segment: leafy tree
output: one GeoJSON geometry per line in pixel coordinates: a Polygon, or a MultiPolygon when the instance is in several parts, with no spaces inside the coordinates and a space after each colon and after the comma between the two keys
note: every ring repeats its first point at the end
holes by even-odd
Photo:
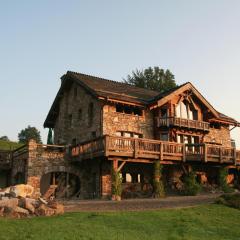
{"type": "Polygon", "coordinates": [[[40,133],[40,131],[36,129],[38,128],[33,127],[32,128],[29,124],[28,127],[22,130],[21,131],[18,135],[19,142],[22,143],[27,143],[30,139],[34,139],[37,143],[42,143],[40,133]]]}
{"type": "Polygon", "coordinates": [[[0,140],[9,142],[10,141],[8,137],[6,136],[2,136],[1,135],[0,140]]]}
{"type": "Polygon", "coordinates": [[[170,71],[171,70],[165,70],[155,66],[154,68],[150,67],[146,69],[142,70],[140,70],[136,69],[136,71],[132,71],[132,75],[128,75],[126,79],[123,79],[125,83],[126,83],[139,87],[157,91],[161,93],[168,91],[168,90],[177,86],[174,76],[170,71]]]}

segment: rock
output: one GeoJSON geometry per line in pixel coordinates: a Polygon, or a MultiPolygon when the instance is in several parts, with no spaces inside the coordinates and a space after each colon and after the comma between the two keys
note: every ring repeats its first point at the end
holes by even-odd
{"type": "Polygon", "coordinates": [[[42,204],[39,206],[40,207],[36,209],[35,212],[37,216],[53,216],[55,214],[55,210],[51,208],[50,208],[44,204],[42,204]]]}
{"type": "Polygon", "coordinates": [[[56,215],[64,214],[65,210],[64,209],[64,205],[59,203],[55,201],[52,201],[48,203],[48,206],[53,209],[54,209],[56,215]]]}
{"type": "Polygon", "coordinates": [[[14,196],[17,197],[21,197],[26,198],[27,196],[31,197],[34,191],[34,188],[32,186],[23,184],[18,184],[20,185],[17,185],[10,187],[10,192],[9,192],[14,198],[14,196]]]}
{"type": "Polygon", "coordinates": [[[6,201],[4,200],[9,200],[9,197],[1,197],[1,200],[6,201]]]}
{"type": "Polygon", "coordinates": [[[15,212],[13,208],[9,207],[4,207],[4,212],[3,210],[4,217],[15,218],[20,218],[21,217],[19,213],[15,212]]]}
{"type": "Polygon", "coordinates": [[[29,215],[29,211],[28,210],[17,206],[17,207],[13,209],[15,212],[26,215],[26,216],[29,215]]]}
{"type": "Polygon", "coordinates": [[[19,200],[16,198],[12,198],[10,199],[4,200],[0,200],[0,207],[6,207],[13,208],[13,209],[17,207],[18,205],[19,200]]]}
{"type": "Polygon", "coordinates": [[[35,208],[31,203],[27,202],[26,202],[25,207],[29,212],[34,213],[35,212],[35,208]]]}

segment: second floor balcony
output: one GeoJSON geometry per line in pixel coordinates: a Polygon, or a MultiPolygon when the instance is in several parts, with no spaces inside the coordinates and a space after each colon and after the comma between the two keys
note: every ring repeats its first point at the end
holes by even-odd
{"type": "Polygon", "coordinates": [[[240,151],[236,150],[236,148],[232,148],[208,144],[185,144],[141,138],[132,138],[112,136],[104,136],[81,144],[72,148],[71,151],[71,159],[77,161],[102,157],[113,158],[120,158],[125,161],[152,162],[158,160],[166,164],[171,164],[174,162],[184,162],[188,161],[195,162],[210,162],[220,164],[231,164],[240,165],[240,151]]]}
{"type": "Polygon", "coordinates": [[[179,127],[191,129],[193,129],[205,131],[209,131],[210,127],[210,124],[207,122],[195,120],[181,118],[175,117],[171,117],[163,118],[157,117],[156,119],[157,127],[175,127],[173,126],[179,127]]]}

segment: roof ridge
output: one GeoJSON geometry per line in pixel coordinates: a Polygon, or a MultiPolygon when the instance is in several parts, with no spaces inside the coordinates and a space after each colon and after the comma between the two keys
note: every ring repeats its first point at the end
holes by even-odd
{"type": "Polygon", "coordinates": [[[73,71],[67,71],[67,73],[68,73],[72,74],[71,73],[79,75],[88,76],[86,77],[91,77],[102,80],[118,84],[125,85],[129,86],[133,88],[144,89],[148,91],[156,92],[157,93],[161,93],[158,91],[153,90],[140,87],[138,87],[128,83],[117,81],[104,78],[91,75],[83,73],[81,73],[73,71]]]}

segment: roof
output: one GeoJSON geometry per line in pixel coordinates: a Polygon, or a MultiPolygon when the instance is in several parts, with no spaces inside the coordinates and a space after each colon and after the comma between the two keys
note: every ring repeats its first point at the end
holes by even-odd
{"type": "Polygon", "coordinates": [[[80,73],[72,72],[68,71],[67,74],[62,77],[63,79],[67,76],[71,76],[81,84],[85,84],[84,85],[89,87],[97,96],[99,96],[107,98],[113,98],[117,100],[122,100],[129,101],[133,103],[145,104],[149,103],[149,100],[159,95],[159,92],[146,89],[137,87],[134,86],[129,84],[106,79],[88,75],[80,73]]]}
{"type": "Polygon", "coordinates": [[[87,91],[95,97],[110,100],[126,102],[130,104],[136,104],[147,107],[152,105],[159,101],[163,101],[176,92],[178,92],[187,87],[192,87],[199,96],[205,103],[215,114],[216,118],[221,120],[240,125],[236,120],[218,112],[207,101],[197,90],[192,84],[188,82],[162,93],[155,91],[137,87],[123,82],[119,82],[98,77],[80,73],[69,71],[61,77],[62,83],[60,88],[44,123],[44,127],[54,127],[55,120],[57,116],[60,99],[64,90],[70,83],[75,82],[83,87],[87,91]]]}

